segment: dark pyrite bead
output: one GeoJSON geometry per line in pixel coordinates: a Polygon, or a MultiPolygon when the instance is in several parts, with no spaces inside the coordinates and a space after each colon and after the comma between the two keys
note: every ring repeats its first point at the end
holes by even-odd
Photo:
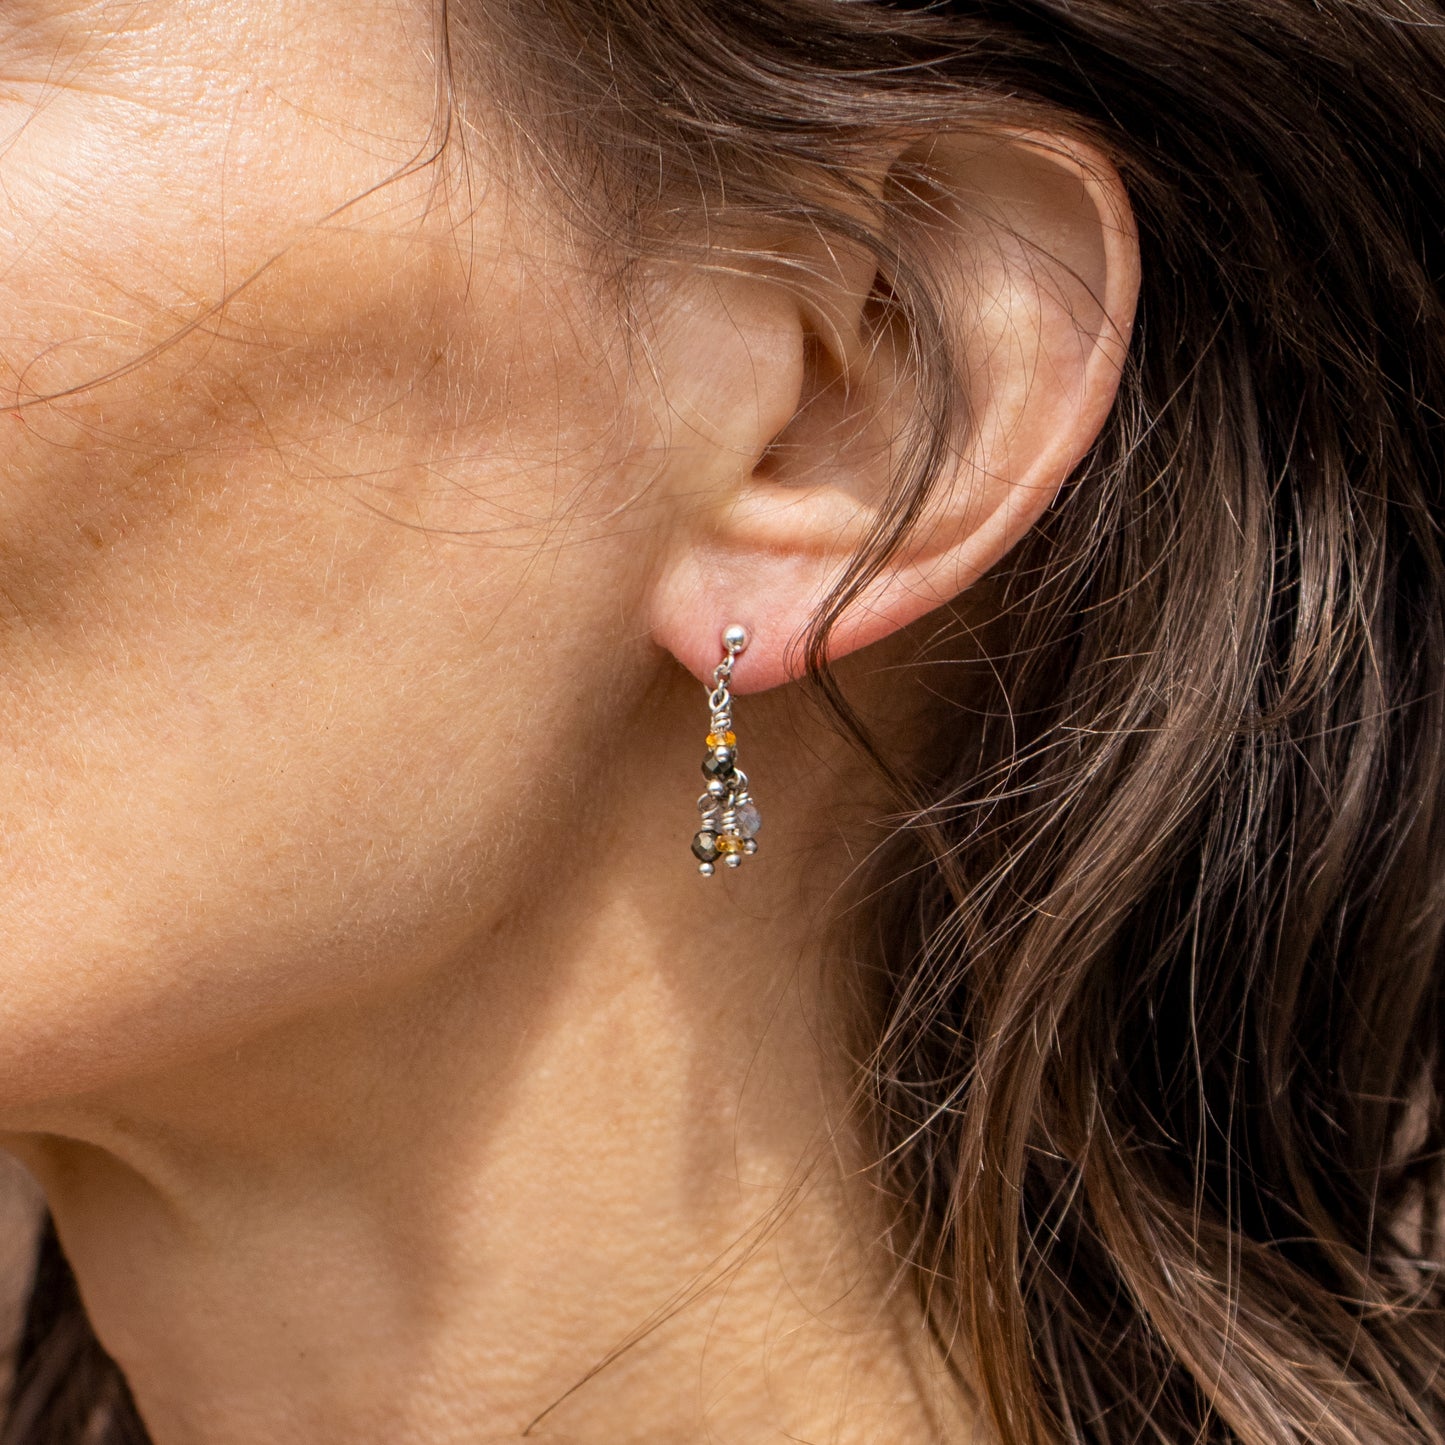
{"type": "Polygon", "coordinates": [[[710,752],[704,759],[702,765],[702,772],[710,779],[720,779],[725,780],[733,773],[733,757],[730,752],[726,760],[719,759],[716,752],[710,752]]]}
{"type": "Polygon", "coordinates": [[[697,833],[694,838],[691,846],[694,854],[701,862],[712,862],[718,857],[717,836],[713,832],[705,830],[697,833]]]}

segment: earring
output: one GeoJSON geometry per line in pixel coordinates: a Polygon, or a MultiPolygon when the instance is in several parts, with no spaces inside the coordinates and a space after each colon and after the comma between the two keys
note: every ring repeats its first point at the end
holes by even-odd
{"type": "Polygon", "coordinates": [[[740,866],[743,856],[757,852],[756,835],[761,825],[761,816],[749,793],[747,775],[736,766],[736,735],[733,729],[729,684],[735,659],[748,645],[747,630],[734,623],[723,630],[722,640],[725,656],[715,670],[709,695],[710,727],[702,770],[708,780],[705,791],[697,801],[702,824],[691,845],[702,875],[712,877],[719,856],[731,868],[740,866]]]}

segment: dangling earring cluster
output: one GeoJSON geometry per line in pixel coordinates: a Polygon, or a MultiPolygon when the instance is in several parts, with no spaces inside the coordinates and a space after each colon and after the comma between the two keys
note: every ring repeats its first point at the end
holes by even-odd
{"type": "Polygon", "coordinates": [[[747,775],[737,767],[737,739],[733,727],[729,685],[735,658],[747,647],[748,635],[745,628],[733,623],[721,633],[725,655],[713,674],[713,687],[709,690],[710,724],[702,770],[708,782],[697,803],[702,825],[692,841],[692,852],[699,861],[699,873],[712,877],[719,857],[731,868],[740,866],[743,856],[757,852],[756,835],[761,825],[761,816],[749,793],[747,775]]]}

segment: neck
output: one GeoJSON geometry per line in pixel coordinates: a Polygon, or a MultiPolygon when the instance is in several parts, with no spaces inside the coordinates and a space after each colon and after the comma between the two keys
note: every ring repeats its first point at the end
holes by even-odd
{"type": "Polygon", "coordinates": [[[393,979],[103,1099],[82,1100],[14,1147],[42,1180],[99,1336],[125,1371],[157,1445],[370,1441],[440,1445],[533,1434],[579,1442],[908,1441],[953,1438],[919,1321],[891,1281],[880,1215],[845,1117],[846,1083],[829,1061],[842,1055],[809,911],[748,910],[744,894],[710,884],[725,931],[649,889],[644,871],[537,888],[538,904],[401,981],[393,979]]]}

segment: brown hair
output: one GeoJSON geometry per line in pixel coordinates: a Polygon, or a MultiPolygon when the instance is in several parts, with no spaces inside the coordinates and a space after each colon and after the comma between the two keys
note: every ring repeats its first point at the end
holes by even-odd
{"type": "MultiPolygon", "coordinates": [[[[556,195],[618,255],[672,242],[705,204],[843,232],[879,252],[880,302],[911,329],[924,397],[884,520],[809,635],[812,682],[893,777],[905,815],[877,864],[857,956],[878,994],[863,1072],[882,1176],[899,1202],[898,1244],[941,1342],[1008,1442],[1445,1442],[1445,1267],[1440,1238],[1445,1147],[1442,932],[1445,927],[1445,426],[1445,12],[1425,0],[500,0],[481,18],[453,0],[448,30],[460,63],[485,66],[556,195]],[[993,698],[943,720],[930,768],[894,766],[864,734],[821,661],[828,626],[896,547],[927,495],[955,423],[946,324],[923,258],[883,210],[875,228],[837,202],[882,137],[1005,122],[1075,132],[1113,158],[1131,189],[1145,274],[1134,350],[1111,423],[1060,501],[996,580],[1005,630],[993,698]]],[[[103,1415],[114,1442],[145,1438],[122,1385],[89,1334],[52,1234],[46,1232],[4,1444],[73,1445],[103,1415]]]]}

